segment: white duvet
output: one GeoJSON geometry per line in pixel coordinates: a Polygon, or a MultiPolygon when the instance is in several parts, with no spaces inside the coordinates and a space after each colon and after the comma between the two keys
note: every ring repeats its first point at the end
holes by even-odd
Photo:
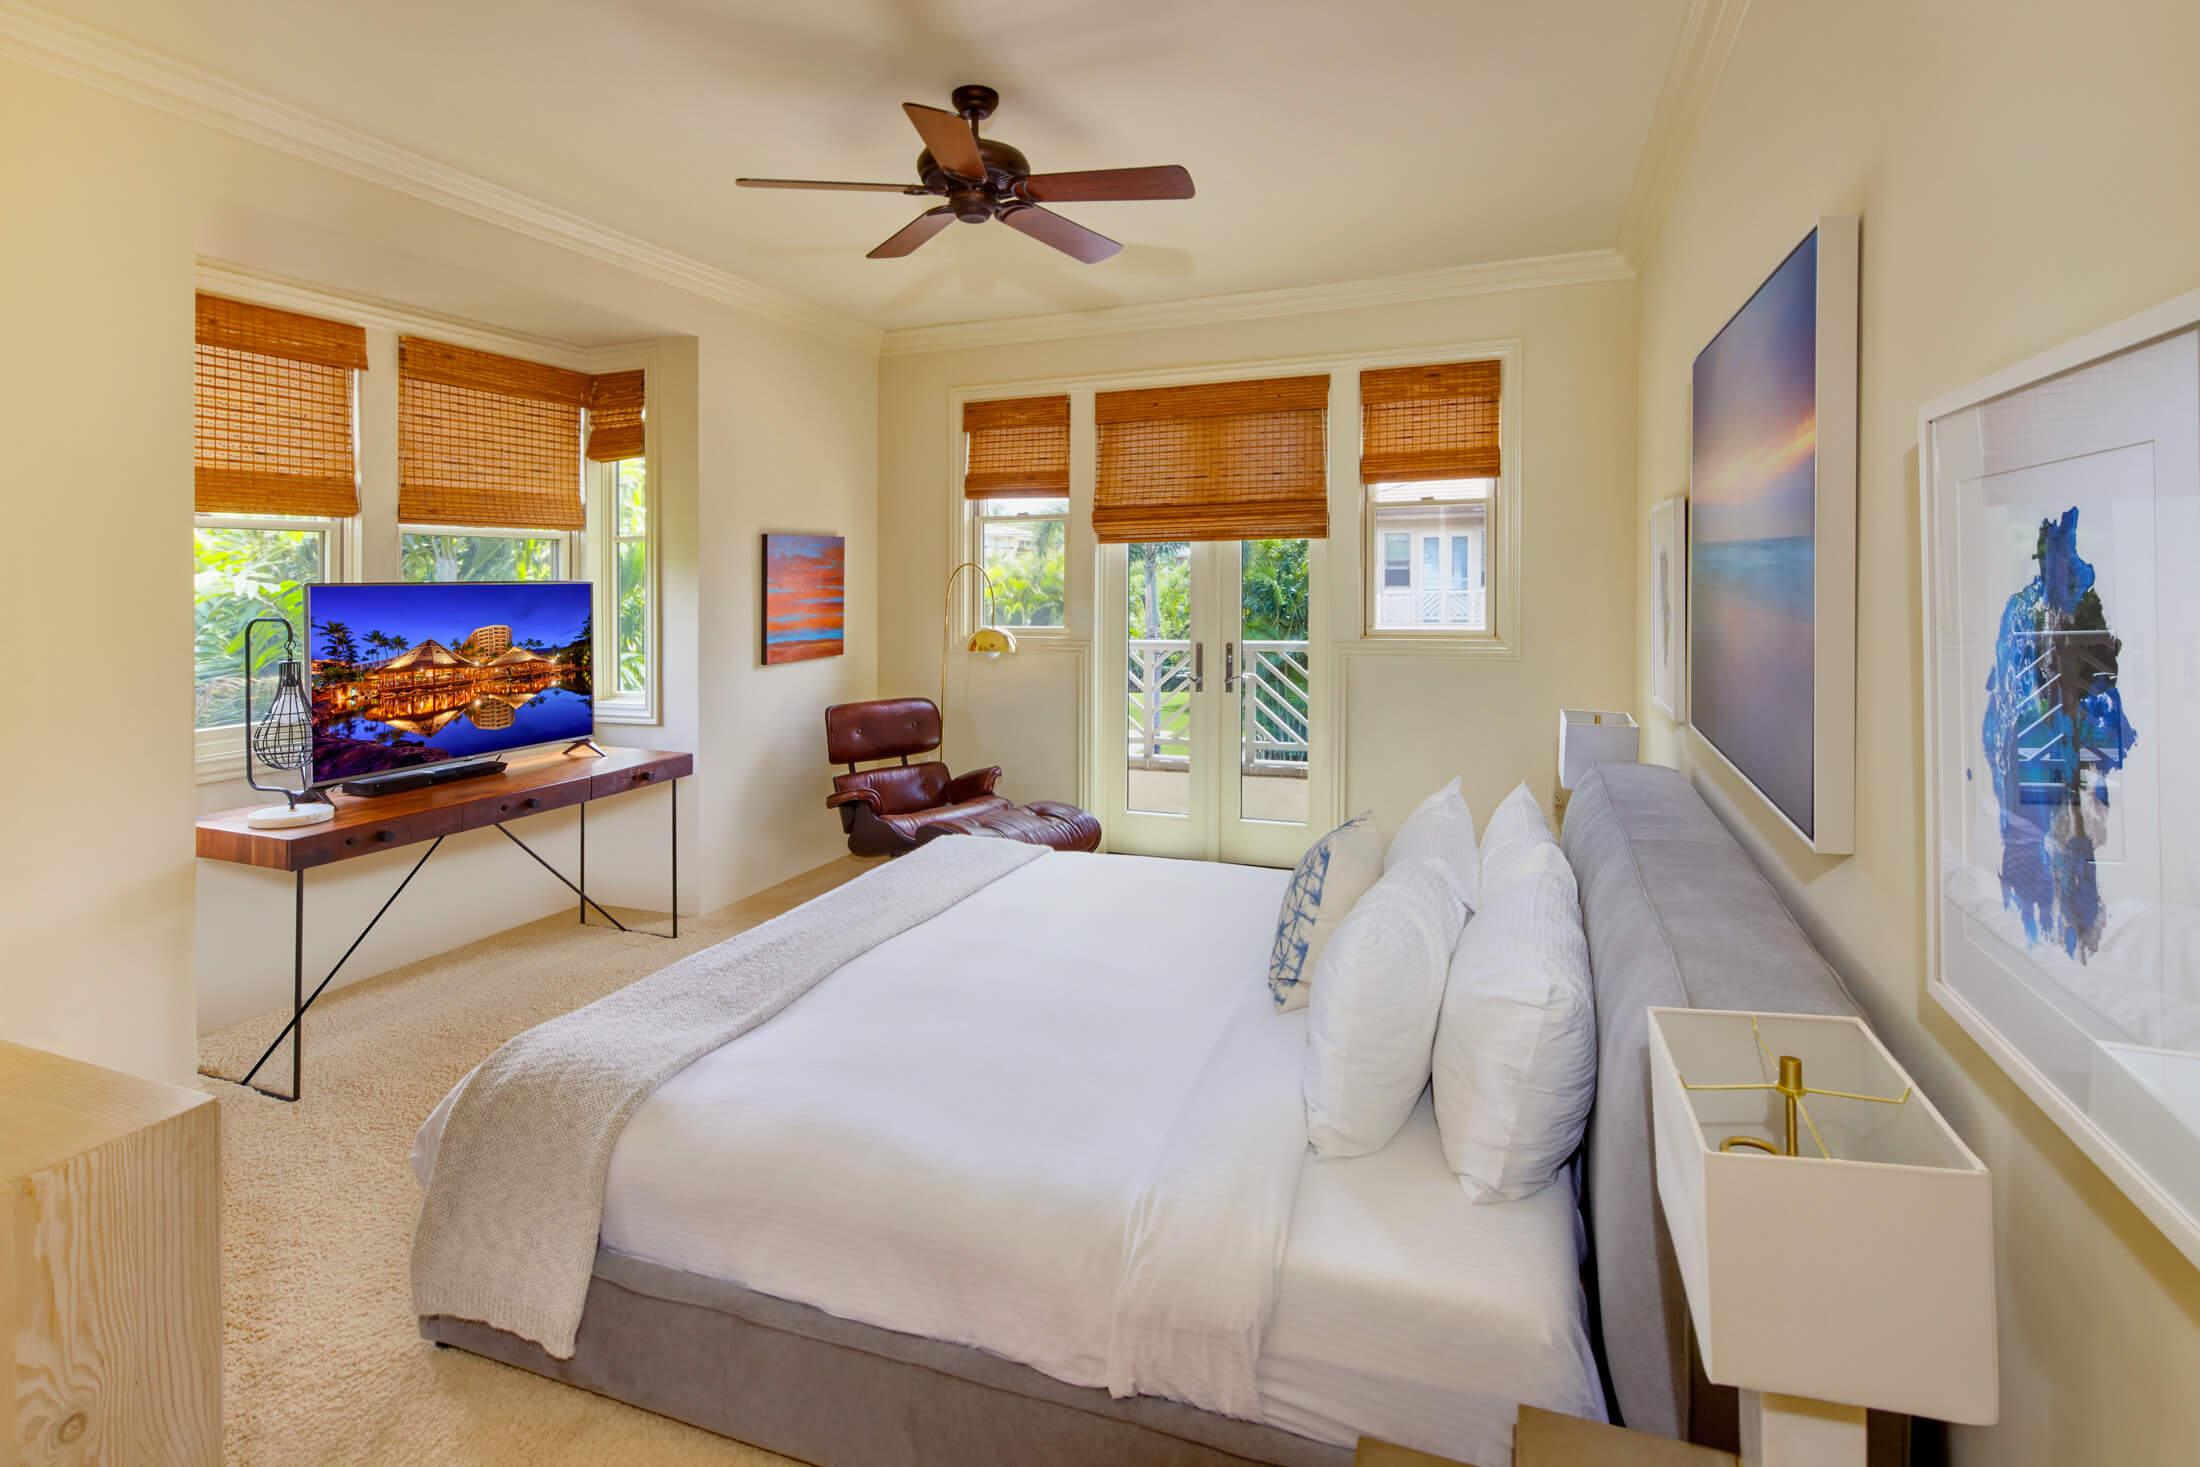
{"type": "MultiPolygon", "coordinates": [[[[601,1227],[605,1247],[881,1327],[983,1348],[1074,1384],[1159,1393],[1339,1443],[1364,1430],[1437,1451],[1505,1444],[1518,1401],[1600,1415],[1578,1281],[1571,1206],[1470,1208],[1443,1165],[1423,1106],[1387,1164],[1306,1162],[1297,1065],[1306,1017],[1267,1012],[1264,976],[1286,872],[1130,857],[1069,856],[1039,860],[843,967],[767,1023],[690,1066],[638,1108],[613,1152],[601,1227]],[[1505,1297],[1467,1347],[1427,1326],[1431,1309],[1400,1309],[1400,1293],[1426,1293],[1437,1316],[1486,1284],[1505,1297]],[[1460,1249],[1437,1250],[1424,1283],[1398,1279],[1400,1236],[1441,1236],[1453,1219],[1494,1246],[1460,1249]],[[1341,1299],[1372,1301],[1353,1360],[1324,1368],[1341,1299]],[[1372,1375],[1388,1382],[1370,1413],[1338,1382],[1372,1375]],[[1400,1214],[1351,1221],[1367,1194],[1400,1214]],[[1300,1264],[1292,1227],[1305,1227],[1321,1252],[1300,1264]],[[1163,1303],[1179,1291],[1188,1299],[1180,1334],[1163,1303]]],[[[413,1163],[426,1176],[448,1099],[422,1128],[413,1163]]]]}

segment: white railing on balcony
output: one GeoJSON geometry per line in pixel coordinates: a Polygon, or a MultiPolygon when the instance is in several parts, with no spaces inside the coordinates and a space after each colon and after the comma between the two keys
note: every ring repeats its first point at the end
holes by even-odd
{"type": "Polygon", "coordinates": [[[1308,757],[1309,674],[1307,641],[1248,641],[1241,644],[1245,693],[1241,700],[1240,765],[1244,771],[1279,775],[1304,776],[1308,757]]]}
{"type": "Polygon", "coordinates": [[[1129,641],[1127,677],[1128,757],[1130,768],[1181,769],[1188,767],[1191,746],[1189,729],[1192,656],[1190,640],[1136,638],[1129,641]]]}
{"type": "MultiPolygon", "coordinates": [[[[1308,754],[1308,643],[1301,641],[1241,642],[1245,695],[1241,698],[1240,765],[1244,771],[1289,777],[1304,776],[1308,754]]],[[[1190,711],[1192,644],[1188,639],[1134,639],[1129,642],[1127,668],[1127,758],[1129,767],[1144,769],[1186,769],[1191,754],[1190,711]]],[[[1221,666],[1206,669],[1209,676],[1221,676],[1221,666]]]]}
{"type": "Polygon", "coordinates": [[[1486,626],[1486,590],[1416,590],[1397,588],[1382,590],[1378,626],[1388,629],[1434,626],[1460,628],[1480,628],[1486,626]]]}

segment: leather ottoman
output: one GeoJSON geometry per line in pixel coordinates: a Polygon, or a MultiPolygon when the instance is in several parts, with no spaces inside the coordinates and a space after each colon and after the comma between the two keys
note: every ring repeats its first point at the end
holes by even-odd
{"type": "Polygon", "coordinates": [[[1050,847],[1059,851],[1091,852],[1098,848],[1103,834],[1100,822],[1089,813],[1071,804],[1049,801],[1037,801],[1025,806],[1010,806],[925,823],[917,832],[918,844],[947,833],[995,837],[1050,847]]]}

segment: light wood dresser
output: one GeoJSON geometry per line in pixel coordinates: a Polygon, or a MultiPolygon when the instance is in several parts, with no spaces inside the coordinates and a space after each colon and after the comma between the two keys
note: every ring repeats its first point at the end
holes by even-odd
{"type": "Polygon", "coordinates": [[[0,1041],[0,1380],[14,1383],[0,1461],[10,1467],[216,1467],[221,1451],[219,1109],[209,1096],[0,1041]]]}

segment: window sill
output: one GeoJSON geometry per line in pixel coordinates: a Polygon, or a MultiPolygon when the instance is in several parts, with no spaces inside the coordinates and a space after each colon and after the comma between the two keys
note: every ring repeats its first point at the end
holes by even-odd
{"type": "Polygon", "coordinates": [[[1366,631],[1346,648],[1350,655],[1376,655],[1494,660],[1519,660],[1520,652],[1514,640],[1489,633],[1473,632],[1438,634],[1401,630],[1395,631],[1366,631]]]}

